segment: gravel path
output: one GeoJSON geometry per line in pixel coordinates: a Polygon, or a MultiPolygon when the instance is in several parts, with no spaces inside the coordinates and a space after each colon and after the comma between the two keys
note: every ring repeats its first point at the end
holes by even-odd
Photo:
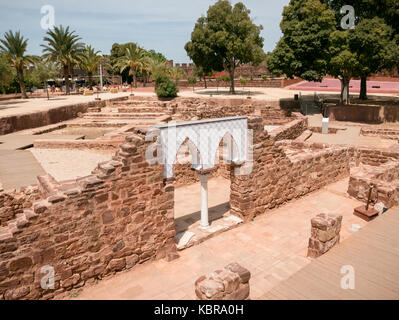
{"type": "Polygon", "coordinates": [[[91,171],[101,162],[111,160],[114,153],[100,153],[91,151],[81,150],[59,149],[38,149],[32,148],[30,150],[46,172],[53,176],[58,181],[68,180],[86,176],[91,174],[91,171]]]}

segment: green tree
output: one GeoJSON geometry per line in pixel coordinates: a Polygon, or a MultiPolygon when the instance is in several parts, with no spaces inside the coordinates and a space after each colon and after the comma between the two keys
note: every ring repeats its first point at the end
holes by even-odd
{"type": "Polygon", "coordinates": [[[135,43],[128,43],[125,48],[125,54],[119,58],[117,62],[116,61],[116,65],[122,73],[125,69],[130,68],[129,72],[133,77],[133,83],[134,87],[137,87],[137,73],[141,70],[143,63],[143,59],[145,56],[145,51],[135,43]]]}
{"type": "Polygon", "coordinates": [[[48,30],[43,40],[48,44],[42,45],[44,54],[43,56],[46,60],[59,63],[62,67],[65,80],[66,94],[70,94],[70,88],[69,75],[71,71],[71,67],[80,60],[84,52],[84,44],[80,42],[81,38],[75,34],[75,31],[69,31],[69,25],[65,28],[62,26],[56,27],[52,30],[48,30]]]}
{"type": "Polygon", "coordinates": [[[396,0],[322,0],[322,2],[327,3],[329,7],[333,9],[336,14],[337,18],[338,26],[342,17],[340,10],[344,5],[350,5],[354,7],[356,18],[356,25],[364,19],[372,19],[378,17],[384,19],[386,24],[392,27],[394,34],[399,34],[399,2],[396,0]]]}
{"type": "Polygon", "coordinates": [[[122,77],[122,81],[125,82],[129,81],[129,77],[130,68],[126,68],[122,73],[120,70],[120,68],[117,64],[120,58],[124,56],[125,55],[126,45],[128,44],[124,44],[114,43],[112,46],[110,54],[110,68],[107,70],[110,74],[114,74],[119,75],[122,77]]]}
{"type": "Polygon", "coordinates": [[[236,67],[242,64],[253,62],[258,60],[263,53],[263,38],[259,35],[263,27],[255,25],[250,18],[250,12],[243,3],[239,2],[232,6],[230,2],[226,0],[219,0],[214,5],[209,7],[206,17],[200,17],[197,22],[191,35],[191,41],[186,44],[185,48],[189,57],[193,60],[196,65],[203,67],[205,72],[210,72],[211,70],[220,71],[224,69],[228,70],[230,77],[230,93],[235,93],[234,84],[234,75],[236,67]]]}
{"type": "Polygon", "coordinates": [[[152,78],[155,84],[155,88],[160,83],[166,81],[166,79],[169,79],[170,69],[166,61],[161,60],[154,58],[156,59],[150,59],[149,64],[149,71],[152,78]]]}
{"type": "Polygon", "coordinates": [[[80,65],[82,69],[86,71],[90,88],[92,88],[93,84],[93,75],[101,63],[102,57],[99,53],[100,53],[100,51],[96,51],[91,45],[86,46],[86,47],[82,57],[80,65]]]}
{"type": "Polygon", "coordinates": [[[343,31],[339,31],[337,30],[330,34],[329,52],[330,50],[331,59],[329,63],[329,74],[337,78],[341,81],[341,94],[340,99],[341,103],[348,104],[349,102],[349,86],[351,78],[359,72],[360,68],[360,64],[358,60],[357,54],[350,49],[349,38],[349,30],[343,31]]]}
{"type": "Polygon", "coordinates": [[[5,55],[5,54],[0,53],[0,89],[2,93],[6,93],[6,88],[13,80],[15,75],[15,71],[14,71],[5,55]]]}
{"type": "Polygon", "coordinates": [[[351,50],[356,51],[358,55],[363,68],[358,75],[361,79],[361,84],[360,99],[367,99],[367,77],[384,69],[391,70],[395,65],[399,66],[399,59],[391,55],[399,50],[395,48],[399,43],[399,2],[395,0],[321,0],[328,4],[335,13],[337,22],[337,27],[340,31],[340,21],[342,17],[340,10],[343,5],[350,5],[354,7],[356,17],[355,22],[356,26],[350,34],[351,50]]]}
{"type": "Polygon", "coordinates": [[[393,39],[393,32],[391,27],[385,24],[384,19],[376,17],[372,19],[363,19],[355,28],[350,30],[348,35],[349,39],[350,50],[356,53],[358,62],[360,63],[359,69],[356,75],[361,78],[361,89],[359,99],[367,99],[367,84],[366,86],[367,77],[372,74],[377,73],[385,69],[388,70],[392,69],[395,65],[397,61],[397,52],[399,51],[399,47],[393,39]]]}
{"type": "Polygon", "coordinates": [[[321,81],[324,76],[328,73],[329,53],[328,49],[329,45],[330,34],[336,30],[336,22],[334,12],[328,8],[326,4],[322,4],[319,0],[291,0],[288,6],[284,7],[282,20],[280,25],[283,35],[273,52],[266,59],[268,69],[275,75],[285,75],[290,78],[296,76],[309,81],[321,81]]]}
{"type": "Polygon", "coordinates": [[[164,79],[166,80],[159,83],[158,84],[156,88],[156,93],[158,97],[165,98],[173,98],[177,96],[178,91],[177,87],[174,82],[169,79],[164,79]]]}
{"type": "Polygon", "coordinates": [[[196,77],[192,75],[193,76],[189,76],[187,79],[187,83],[192,85],[193,89],[193,91],[194,93],[195,85],[197,83],[197,79],[196,77]]]}
{"type": "Polygon", "coordinates": [[[56,63],[50,62],[37,62],[31,72],[31,77],[34,83],[36,83],[44,86],[42,87],[46,89],[47,96],[49,99],[47,84],[48,80],[57,78],[59,74],[58,67],[56,63]]]}
{"type": "Polygon", "coordinates": [[[28,40],[21,36],[19,31],[14,34],[11,30],[4,34],[4,39],[1,39],[0,49],[12,67],[14,67],[16,71],[21,92],[23,100],[28,98],[26,92],[24,80],[24,69],[29,65],[34,63],[35,61],[34,57],[26,54],[28,40]]]}
{"type": "Polygon", "coordinates": [[[243,90],[245,90],[245,86],[249,81],[249,80],[240,76],[239,81],[242,86],[243,86],[243,90]]]}
{"type": "Polygon", "coordinates": [[[175,81],[176,86],[178,85],[178,81],[183,77],[187,74],[186,73],[182,68],[178,66],[174,66],[169,70],[169,74],[175,81]]]}

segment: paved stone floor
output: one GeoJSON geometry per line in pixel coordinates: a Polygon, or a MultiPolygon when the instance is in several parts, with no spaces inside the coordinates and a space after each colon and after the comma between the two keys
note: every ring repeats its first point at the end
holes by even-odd
{"type": "MultiPolygon", "coordinates": [[[[201,203],[201,195],[200,182],[186,186],[176,188],[175,193],[175,217],[176,231],[180,232],[188,229],[192,226],[199,223],[201,214],[200,215],[201,203]]],[[[230,185],[230,181],[221,177],[217,177],[208,180],[208,212],[210,221],[221,218],[229,212],[230,185]]]]}
{"type": "MultiPolygon", "coordinates": [[[[46,170],[32,153],[29,149],[23,150],[18,150],[31,147],[36,139],[70,139],[75,140],[84,137],[83,135],[63,135],[51,133],[47,133],[40,135],[27,134],[23,131],[22,131],[0,136],[0,180],[5,190],[10,189],[18,188],[38,183],[37,176],[46,174],[46,170]]],[[[93,168],[97,165],[93,164],[93,168]]]]}
{"type": "Polygon", "coordinates": [[[16,189],[22,186],[26,186],[38,183],[36,176],[47,174],[42,167],[30,151],[26,150],[0,150],[0,180],[5,190],[12,189],[16,189]]]}
{"type": "MultiPolygon", "coordinates": [[[[329,123],[329,127],[342,129],[344,130],[339,130],[334,134],[322,134],[313,132],[311,137],[306,142],[315,142],[333,144],[345,144],[355,146],[386,148],[397,148],[399,146],[396,140],[382,139],[380,137],[364,136],[360,134],[361,128],[362,126],[369,127],[372,125],[346,122],[333,121],[329,123]]],[[[322,117],[320,113],[316,115],[308,116],[309,122],[309,126],[316,127],[321,127],[322,117]]],[[[377,128],[381,127],[382,128],[388,127],[397,129],[397,125],[393,124],[385,125],[386,126],[376,125],[373,126],[377,128]]]]}
{"type": "Polygon", "coordinates": [[[311,260],[306,257],[308,239],[310,235],[310,219],[319,213],[325,212],[343,214],[343,223],[341,233],[341,241],[345,241],[351,234],[348,230],[353,223],[363,226],[367,223],[353,215],[353,208],[361,204],[360,202],[349,198],[346,194],[348,179],[344,179],[306,196],[262,215],[251,221],[236,228],[220,234],[197,245],[180,252],[180,258],[171,262],[161,260],[148,262],[137,266],[132,269],[102,280],[96,284],[88,285],[77,291],[70,292],[66,298],[83,299],[195,299],[194,282],[200,276],[220,268],[231,262],[237,262],[251,271],[251,299],[257,299],[281,282],[308,264],[311,260]]]}

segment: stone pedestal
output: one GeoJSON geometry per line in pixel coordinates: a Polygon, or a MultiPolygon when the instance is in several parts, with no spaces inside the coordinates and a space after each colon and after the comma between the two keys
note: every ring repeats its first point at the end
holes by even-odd
{"type": "Polygon", "coordinates": [[[358,216],[359,217],[368,222],[369,221],[370,221],[377,217],[379,213],[375,208],[371,206],[370,205],[368,209],[367,210],[365,204],[354,209],[354,215],[358,216]]]}
{"type": "Polygon", "coordinates": [[[218,270],[206,276],[202,276],[195,281],[195,292],[199,300],[248,300],[250,291],[249,283],[250,275],[249,271],[236,263],[232,263],[219,270],[218,270]]]}
{"type": "Polygon", "coordinates": [[[340,236],[339,234],[341,229],[342,215],[326,214],[322,213],[311,219],[311,236],[309,239],[308,253],[308,257],[315,258],[325,253],[329,250],[334,246],[339,243],[340,236]]]}
{"type": "Polygon", "coordinates": [[[322,134],[328,134],[328,128],[329,118],[323,118],[322,121],[322,134]]]}

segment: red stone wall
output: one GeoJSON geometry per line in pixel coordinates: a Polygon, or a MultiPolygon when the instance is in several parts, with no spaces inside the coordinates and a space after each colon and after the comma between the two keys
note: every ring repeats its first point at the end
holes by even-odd
{"type": "Polygon", "coordinates": [[[249,127],[254,130],[254,142],[253,159],[254,163],[251,174],[245,175],[232,175],[230,206],[232,213],[242,217],[247,221],[258,215],[262,214],[268,210],[281,205],[293,199],[298,198],[349,175],[349,166],[353,153],[350,148],[337,146],[326,147],[316,144],[295,143],[290,141],[274,142],[262,128],[261,118],[252,118],[249,123],[249,127]],[[284,148],[290,144],[303,147],[307,146],[309,150],[299,153],[294,157],[289,158],[284,148]]]}
{"type": "Polygon", "coordinates": [[[23,209],[31,207],[33,202],[40,199],[40,194],[38,188],[30,186],[19,190],[12,190],[0,192],[0,227],[5,224],[10,220],[14,219],[17,214],[23,213],[23,209]]]}
{"type": "Polygon", "coordinates": [[[374,166],[378,166],[382,164],[386,163],[390,161],[394,161],[399,159],[399,152],[394,152],[388,149],[383,149],[363,148],[358,148],[356,149],[358,161],[364,164],[374,166]]]}
{"type": "Polygon", "coordinates": [[[347,106],[328,106],[327,112],[328,116],[331,121],[349,121],[356,122],[373,123],[394,122],[399,121],[399,109],[397,105],[387,106],[360,105],[359,105],[351,105],[347,106]]]}
{"type": "Polygon", "coordinates": [[[39,112],[10,116],[0,118],[0,135],[6,134],[26,129],[34,128],[48,125],[78,117],[78,113],[84,113],[90,108],[103,107],[111,101],[122,100],[128,98],[115,98],[107,101],[104,100],[100,101],[93,101],[85,103],[63,106],[39,112]]]}
{"type": "Polygon", "coordinates": [[[299,120],[295,120],[288,123],[270,132],[270,136],[273,140],[278,141],[280,140],[295,139],[301,135],[308,127],[308,120],[307,118],[302,116],[303,115],[298,116],[299,120]]]}
{"type": "Polygon", "coordinates": [[[371,199],[374,203],[382,201],[388,208],[399,204],[399,165],[398,161],[399,157],[399,152],[392,151],[389,149],[375,149],[362,147],[354,149],[354,169],[350,177],[348,189],[348,194],[357,199],[366,202],[368,198],[369,191],[371,185],[375,186],[371,196],[371,199]]]}
{"type": "MultiPolygon", "coordinates": [[[[250,88],[282,88],[304,81],[298,78],[296,79],[285,79],[281,78],[267,79],[257,79],[249,80],[249,78],[245,78],[249,81],[245,84],[241,83],[237,77],[234,82],[234,85],[236,89],[247,91],[249,87],[250,88]]],[[[221,82],[217,83],[216,79],[206,80],[207,88],[215,88],[219,87],[219,89],[224,89],[229,88],[230,84],[229,82],[221,82]]],[[[192,88],[193,86],[192,84],[188,84],[186,80],[178,80],[178,87],[188,88],[192,88]]],[[[194,83],[194,87],[204,89],[205,87],[205,81],[197,81],[195,85],[194,83]]]]}
{"type": "Polygon", "coordinates": [[[360,133],[361,135],[366,136],[370,136],[379,137],[385,139],[399,140],[399,130],[393,129],[379,129],[371,127],[362,127],[360,133]]]}
{"type": "Polygon", "coordinates": [[[34,203],[30,210],[24,210],[23,214],[17,215],[15,220],[8,221],[7,226],[0,227],[0,299],[21,299],[50,298],[57,294],[121,270],[130,268],[149,259],[162,258],[169,252],[175,250],[174,237],[175,233],[173,212],[174,198],[174,188],[172,184],[163,182],[162,167],[158,165],[149,166],[144,157],[145,151],[148,144],[141,133],[138,132],[126,139],[126,143],[122,145],[113,160],[100,165],[93,175],[55,187],[57,192],[50,195],[47,199],[34,203]],[[39,272],[45,264],[55,268],[55,290],[43,290],[39,284],[43,275],[39,272]]]}

